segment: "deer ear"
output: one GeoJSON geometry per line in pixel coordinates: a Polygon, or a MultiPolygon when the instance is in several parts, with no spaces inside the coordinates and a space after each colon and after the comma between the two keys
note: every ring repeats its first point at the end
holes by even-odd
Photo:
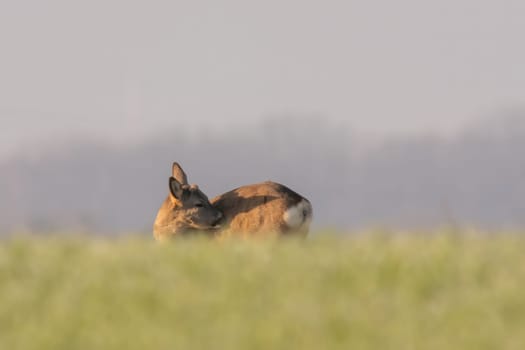
{"type": "Polygon", "coordinates": [[[176,162],[174,162],[172,166],[172,177],[176,179],[181,185],[186,185],[188,184],[187,177],[181,166],[176,162]]]}
{"type": "Polygon", "coordinates": [[[171,196],[178,200],[182,200],[183,190],[182,185],[178,180],[173,177],[170,177],[169,182],[169,188],[171,196]]]}

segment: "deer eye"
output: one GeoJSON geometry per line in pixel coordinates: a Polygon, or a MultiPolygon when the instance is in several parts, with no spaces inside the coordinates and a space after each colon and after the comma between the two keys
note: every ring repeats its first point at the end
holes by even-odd
{"type": "Polygon", "coordinates": [[[197,203],[196,202],[195,207],[196,207],[200,208],[204,206],[203,203],[199,203],[201,202],[197,203]]]}

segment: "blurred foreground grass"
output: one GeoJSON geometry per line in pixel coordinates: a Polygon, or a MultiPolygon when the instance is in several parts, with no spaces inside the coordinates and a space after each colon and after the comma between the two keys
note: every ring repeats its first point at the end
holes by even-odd
{"type": "Polygon", "coordinates": [[[442,234],[438,235],[360,235],[347,238],[317,237],[302,241],[255,242],[184,240],[160,246],[148,239],[28,238],[0,241],[0,349],[525,349],[525,238],[518,235],[468,236],[442,234]]]}

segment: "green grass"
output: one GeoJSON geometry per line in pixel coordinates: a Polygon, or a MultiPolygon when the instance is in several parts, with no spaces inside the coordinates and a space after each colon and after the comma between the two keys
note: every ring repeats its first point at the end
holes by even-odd
{"type": "Polygon", "coordinates": [[[305,241],[254,242],[183,240],[165,245],[156,244],[148,239],[28,238],[0,241],[0,349],[336,349],[525,349],[525,238],[518,235],[478,236],[436,235],[361,235],[348,238],[312,238],[305,241]]]}

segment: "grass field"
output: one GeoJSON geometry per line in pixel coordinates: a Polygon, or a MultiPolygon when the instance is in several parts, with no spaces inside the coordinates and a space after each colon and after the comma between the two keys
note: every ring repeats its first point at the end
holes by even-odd
{"type": "Polygon", "coordinates": [[[0,349],[441,349],[525,349],[525,236],[513,235],[456,235],[443,233],[435,235],[390,235],[366,234],[343,238],[317,236],[306,241],[216,242],[201,240],[183,240],[167,245],[154,244],[149,237],[111,240],[82,238],[16,238],[0,242],[0,349]]]}

